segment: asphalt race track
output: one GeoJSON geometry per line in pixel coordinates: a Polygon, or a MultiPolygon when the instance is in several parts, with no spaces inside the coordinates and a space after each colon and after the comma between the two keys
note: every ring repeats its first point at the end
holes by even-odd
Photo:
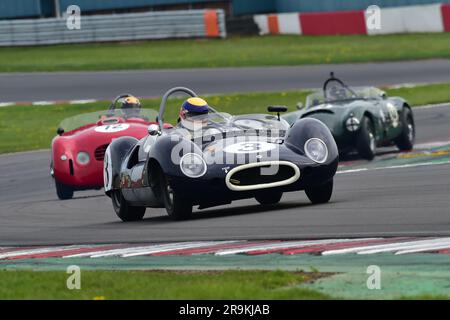
{"type": "Polygon", "coordinates": [[[335,71],[337,75],[351,85],[373,85],[377,86],[408,83],[450,82],[450,60],[426,60],[423,61],[374,63],[277,67],[202,69],[135,71],[95,72],[63,72],[41,73],[22,73],[0,74],[0,102],[72,100],[83,99],[105,99],[109,100],[121,93],[128,92],[141,97],[151,97],[160,96],[168,89],[175,86],[187,86],[202,94],[260,91],[273,91],[318,88],[328,76],[330,71],[335,71]]]}
{"type": "MultiPolygon", "coordinates": [[[[253,200],[238,201],[227,207],[221,207],[198,211],[190,221],[173,222],[166,215],[164,210],[149,209],[143,222],[121,223],[113,212],[110,200],[99,191],[76,192],[74,200],[62,201],[57,200],[52,180],[49,175],[49,151],[38,151],[0,156],[0,245],[19,245],[169,241],[219,239],[275,239],[374,236],[395,236],[450,235],[450,185],[449,180],[450,164],[410,167],[338,174],[335,179],[335,189],[332,200],[329,204],[312,206],[302,192],[285,194],[280,204],[269,208],[262,208],[253,200]]],[[[416,109],[417,142],[450,141],[450,105],[427,109],[416,109]]]]}

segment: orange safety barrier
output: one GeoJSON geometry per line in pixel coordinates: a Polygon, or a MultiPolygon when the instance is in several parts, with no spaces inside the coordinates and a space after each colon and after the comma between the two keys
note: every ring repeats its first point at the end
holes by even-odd
{"type": "Polygon", "coordinates": [[[205,32],[207,37],[218,37],[221,35],[220,34],[217,11],[213,10],[206,10],[204,16],[205,28],[205,32]]]}

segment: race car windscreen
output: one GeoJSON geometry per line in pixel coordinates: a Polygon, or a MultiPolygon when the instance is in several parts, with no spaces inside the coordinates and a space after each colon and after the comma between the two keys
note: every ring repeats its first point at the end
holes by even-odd
{"type": "Polygon", "coordinates": [[[123,110],[119,109],[113,110],[107,110],[99,111],[88,113],[81,114],[68,118],[64,119],[58,126],[68,132],[84,126],[91,125],[95,125],[99,120],[103,119],[114,118],[114,117],[128,119],[137,118],[142,119],[149,122],[155,121],[158,114],[156,110],[150,109],[140,109],[137,108],[133,109],[127,109],[123,110]]]}
{"type": "Polygon", "coordinates": [[[197,114],[193,115],[191,114],[186,114],[186,117],[184,119],[180,119],[179,125],[184,128],[191,130],[198,130],[210,126],[222,126],[226,127],[228,124],[231,117],[229,114],[225,113],[217,112],[211,108],[209,113],[203,114],[197,114]]]}
{"type": "Polygon", "coordinates": [[[379,99],[385,94],[384,91],[374,87],[352,87],[351,90],[340,85],[336,86],[330,83],[327,87],[325,91],[322,90],[314,92],[306,97],[306,108],[311,108],[325,103],[329,103],[349,100],[360,99],[379,99]]]}

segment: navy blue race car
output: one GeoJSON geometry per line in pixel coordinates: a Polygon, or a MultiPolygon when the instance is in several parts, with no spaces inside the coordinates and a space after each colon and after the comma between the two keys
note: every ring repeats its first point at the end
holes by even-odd
{"type": "Polygon", "coordinates": [[[147,208],[165,208],[169,216],[176,220],[189,218],[195,205],[201,209],[230,203],[234,200],[254,198],[262,205],[272,205],[279,202],[283,193],[304,190],[312,203],[325,203],[330,200],[333,189],[333,180],[338,164],[338,149],[330,131],[322,122],[310,118],[300,119],[290,125],[279,116],[288,109],[283,106],[268,106],[269,114],[232,115],[216,111],[190,89],[177,87],[170,90],[163,96],[158,117],[158,125],[149,125],[149,135],[140,140],[130,137],[122,137],[115,140],[107,148],[104,161],[104,182],[106,194],[111,197],[114,210],[122,221],[142,220],[147,208]],[[164,128],[163,122],[167,99],[174,93],[182,93],[190,96],[183,105],[178,124],[171,128],[164,128]]]}

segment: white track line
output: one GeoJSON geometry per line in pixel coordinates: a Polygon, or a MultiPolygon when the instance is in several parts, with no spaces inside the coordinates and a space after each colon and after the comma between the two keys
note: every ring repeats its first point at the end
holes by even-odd
{"type": "Polygon", "coordinates": [[[430,244],[435,242],[444,241],[441,239],[432,238],[434,239],[418,240],[408,240],[400,241],[393,243],[373,245],[369,245],[365,246],[349,248],[344,249],[330,250],[322,252],[322,255],[331,255],[353,253],[360,253],[365,252],[362,254],[367,254],[367,252],[373,253],[394,251],[399,250],[405,247],[410,247],[416,245],[426,244],[430,244]]]}
{"type": "Polygon", "coordinates": [[[435,245],[425,246],[421,248],[410,249],[397,251],[395,254],[398,255],[404,254],[417,253],[431,251],[436,251],[438,250],[450,248],[450,242],[446,243],[440,244],[435,245]]]}
{"type": "Polygon", "coordinates": [[[358,172],[367,171],[383,170],[388,169],[393,169],[410,168],[426,166],[435,165],[441,165],[450,164],[450,160],[445,160],[447,161],[442,161],[430,162],[411,164],[399,165],[382,167],[368,168],[364,168],[352,169],[339,171],[335,174],[345,174],[358,172]]]}
{"type": "Polygon", "coordinates": [[[72,104],[85,104],[97,102],[99,100],[93,99],[84,99],[80,100],[71,100],[67,103],[72,104]]]}
{"type": "Polygon", "coordinates": [[[25,255],[36,254],[55,252],[71,249],[80,249],[88,247],[92,247],[93,246],[88,246],[73,245],[69,246],[49,247],[44,247],[33,249],[21,250],[0,254],[0,259],[2,259],[16,257],[25,255]]]}
{"type": "MultiPolygon", "coordinates": [[[[254,251],[259,251],[279,249],[288,249],[294,247],[299,247],[320,244],[327,244],[356,241],[354,239],[327,239],[323,240],[298,241],[289,241],[273,243],[252,246],[243,248],[231,249],[218,250],[215,254],[220,256],[225,255],[237,254],[242,253],[246,253],[254,251]]],[[[359,239],[359,241],[369,240],[377,238],[370,238],[368,239],[359,239]]]]}
{"type": "Polygon", "coordinates": [[[55,101],[36,101],[31,103],[33,104],[31,105],[36,106],[45,106],[57,104],[56,103],[55,101]]]}
{"type": "Polygon", "coordinates": [[[211,241],[213,242],[194,243],[182,245],[175,248],[161,248],[139,251],[140,252],[129,253],[121,255],[122,258],[146,255],[171,251],[178,250],[189,249],[207,247],[222,244],[229,244],[238,242],[240,241],[211,241]]]}
{"type": "Polygon", "coordinates": [[[450,244],[450,240],[440,239],[435,239],[437,240],[432,240],[426,241],[426,240],[414,242],[412,243],[402,244],[398,244],[395,246],[384,248],[378,248],[358,251],[357,254],[365,255],[366,254],[372,254],[390,252],[396,252],[401,250],[416,249],[425,248],[436,245],[442,244],[446,244],[446,245],[450,244]]]}
{"type": "Polygon", "coordinates": [[[1,102],[0,105],[0,107],[4,107],[13,106],[17,104],[14,102],[1,102]]]}
{"type": "Polygon", "coordinates": [[[105,257],[118,256],[122,256],[134,253],[146,252],[151,251],[157,252],[160,250],[175,250],[178,248],[182,248],[188,245],[199,245],[205,242],[197,242],[185,242],[162,244],[156,244],[144,246],[124,248],[118,249],[107,250],[82,254],[78,254],[66,256],[63,258],[86,257],[96,258],[105,257]]]}
{"type": "Polygon", "coordinates": [[[414,107],[413,106],[413,110],[418,109],[429,109],[441,107],[450,107],[450,102],[446,102],[444,103],[430,104],[414,107]]]}
{"type": "Polygon", "coordinates": [[[75,258],[92,257],[93,255],[100,254],[105,254],[118,255],[127,250],[130,251],[133,249],[142,249],[150,247],[150,245],[146,245],[148,246],[137,246],[135,247],[131,246],[127,248],[113,249],[102,250],[84,253],[67,255],[68,256],[63,256],[63,258],[75,258]]]}

